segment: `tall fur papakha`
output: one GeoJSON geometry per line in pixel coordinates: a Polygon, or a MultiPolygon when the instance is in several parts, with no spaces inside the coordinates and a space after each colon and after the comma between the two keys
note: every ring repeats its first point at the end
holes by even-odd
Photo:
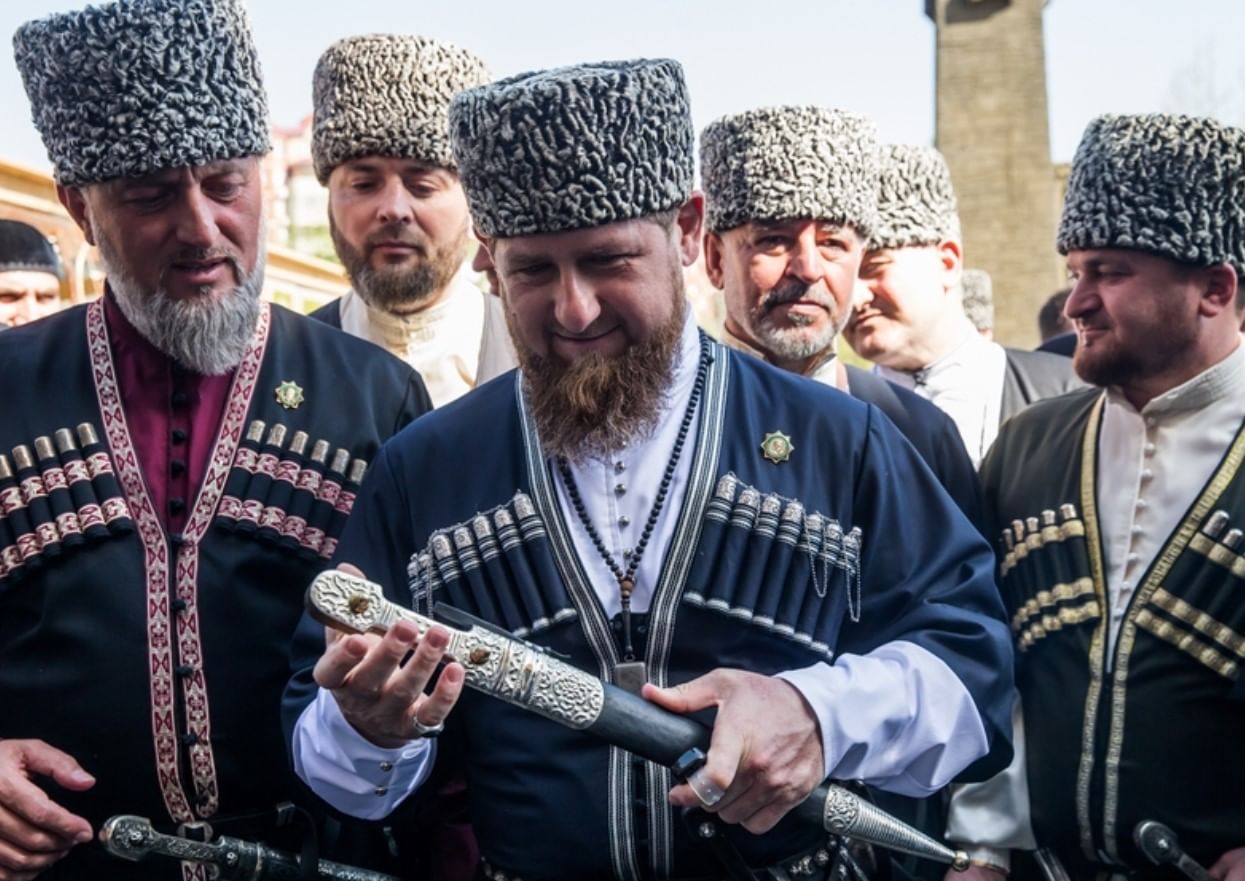
{"type": "Polygon", "coordinates": [[[880,182],[878,194],[878,225],[868,246],[873,249],[891,249],[914,246],[933,245],[945,240],[960,240],[961,232],[956,199],[949,170],[941,153],[932,147],[904,145],[887,145],[882,148],[880,182]]]}
{"type": "Polygon", "coordinates": [[[693,131],[688,95],[682,68],[675,60],[663,59],[596,63],[523,74],[459,93],[452,101],[449,113],[451,145],[477,231],[488,237],[510,237],[586,228],[656,214],[679,206],[690,196],[693,180],[693,131]]]}
{"type": "Polygon", "coordinates": [[[240,0],[120,0],[101,6],[51,16],[23,24],[13,36],[15,59],[31,104],[33,119],[51,159],[56,180],[67,187],[122,177],[139,177],[159,169],[201,165],[216,161],[266,153],[270,149],[267,98],[247,16],[240,0]]]}
{"type": "Polygon", "coordinates": [[[1124,248],[1146,251],[1181,262],[1204,266],[1224,262],[1232,264],[1239,275],[1245,273],[1245,131],[1210,119],[1175,115],[1104,115],[1090,122],[1074,156],[1057,242],[1060,253],[1095,248],[1124,248]]]}
{"type": "Polygon", "coordinates": [[[810,218],[851,227],[866,240],[876,224],[879,148],[876,125],[863,115],[814,106],[785,106],[759,109],[724,117],[708,125],[701,133],[701,176],[706,198],[706,221],[709,231],[720,232],[754,221],[810,218]]]}
{"type": "Polygon", "coordinates": [[[453,44],[418,36],[381,34],[346,38],[335,43],[320,57],[313,78],[314,112],[312,154],[316,175],[323,185],[337,165],[354,158],[371,155],[418,160],[450,169],[455,165],[449,141],[447,113],[451,98],[460,91],[487,83],[490,77],[484,62],[473,54],[453,44]]]}

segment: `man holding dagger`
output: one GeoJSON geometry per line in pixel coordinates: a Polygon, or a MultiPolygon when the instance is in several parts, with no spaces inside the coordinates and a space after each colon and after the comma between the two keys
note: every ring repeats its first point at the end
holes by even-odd
{"type": "Polygon", "coordinates": [[[450,107],[451,142],[474,219],[498,272],[521,367],[438,412],[386,446],[363,489],[337,557],[384,585],[390,599],[430,614],[447,605],[541,646],[574,666],[636,691],[666,709],[714,721],[706,765],[677,787],[667,769],[462,688],[463,668],[448,663],[425,694],[448,639],[437,627],[417,642],[415,628],[400,623],[383,638],[334,638],[322,656],[322,628],[305,620],[286,704],[297,771],[330,804],[354,816],[382,817],[426,780],[435,763],[458,762],[465,768],[486,877],[721,878],[719,858],[682,825],[671,805],[715,813],[732,848],[762,877],[780,878],[794,864],[825,876],[826,835],[785,815],[826,778],[858,779],[915,796],[938,789],[967,769],[978,779],[1007,761],[1010,663],[988,549],[893,426],[872,407],[728,351],[698,334],[683,297],[680,269],[698,257],[704,199],[692,190],[692,126],[682,71],[676,62],[662,60],[601,63],[524,75],[465,92],[450,107]]]}

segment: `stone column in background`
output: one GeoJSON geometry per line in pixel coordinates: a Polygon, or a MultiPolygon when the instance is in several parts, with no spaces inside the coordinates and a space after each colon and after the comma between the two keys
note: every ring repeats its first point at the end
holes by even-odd
{"type": "Polygon", "coordinates": [[[995,338],[1006,344],[1031,347],[1038,341],[1037,314],[1042,303],[1063,284],[1064,273],[1054,245],[1059,210],[1056,174],[1051,158],[1042,15],[1046,0],[926,0],[926,11],[936,24],[936,145],[947,160],[956,190],[963,230],[966,265],[984,269],[992,275],[996,308],[995,338]]]}

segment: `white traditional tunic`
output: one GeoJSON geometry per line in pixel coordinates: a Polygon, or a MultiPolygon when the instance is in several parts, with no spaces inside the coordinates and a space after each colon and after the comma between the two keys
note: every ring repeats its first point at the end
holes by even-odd
{"type": "Polygon", "coordinates": [[[348,292],[339,303],[342,330],[370,341],[405,361],[419,372],[435,405],[439,407],[459,397],[475,387],[481,351],[481,341],[486,321],[487,295],[474,285],[468,271],[462,270],[455,276],[444,299],[429,308],[410,315],[400,316],[372,307],[355,291],[348,292]]]}

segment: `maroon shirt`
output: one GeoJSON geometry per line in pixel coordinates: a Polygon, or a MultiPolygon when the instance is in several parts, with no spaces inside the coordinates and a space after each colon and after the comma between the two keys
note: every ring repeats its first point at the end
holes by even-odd
{"type": "Polygon", "coordinates": [[[120,395],[141,471],[154,507],[169,535],[185,530],[197,493],[202,484],[215,443],[234,373],[217,376],[202,376],[180,366],[139,334],[110,295],[105,296],[104,310],[120,395]]]}

